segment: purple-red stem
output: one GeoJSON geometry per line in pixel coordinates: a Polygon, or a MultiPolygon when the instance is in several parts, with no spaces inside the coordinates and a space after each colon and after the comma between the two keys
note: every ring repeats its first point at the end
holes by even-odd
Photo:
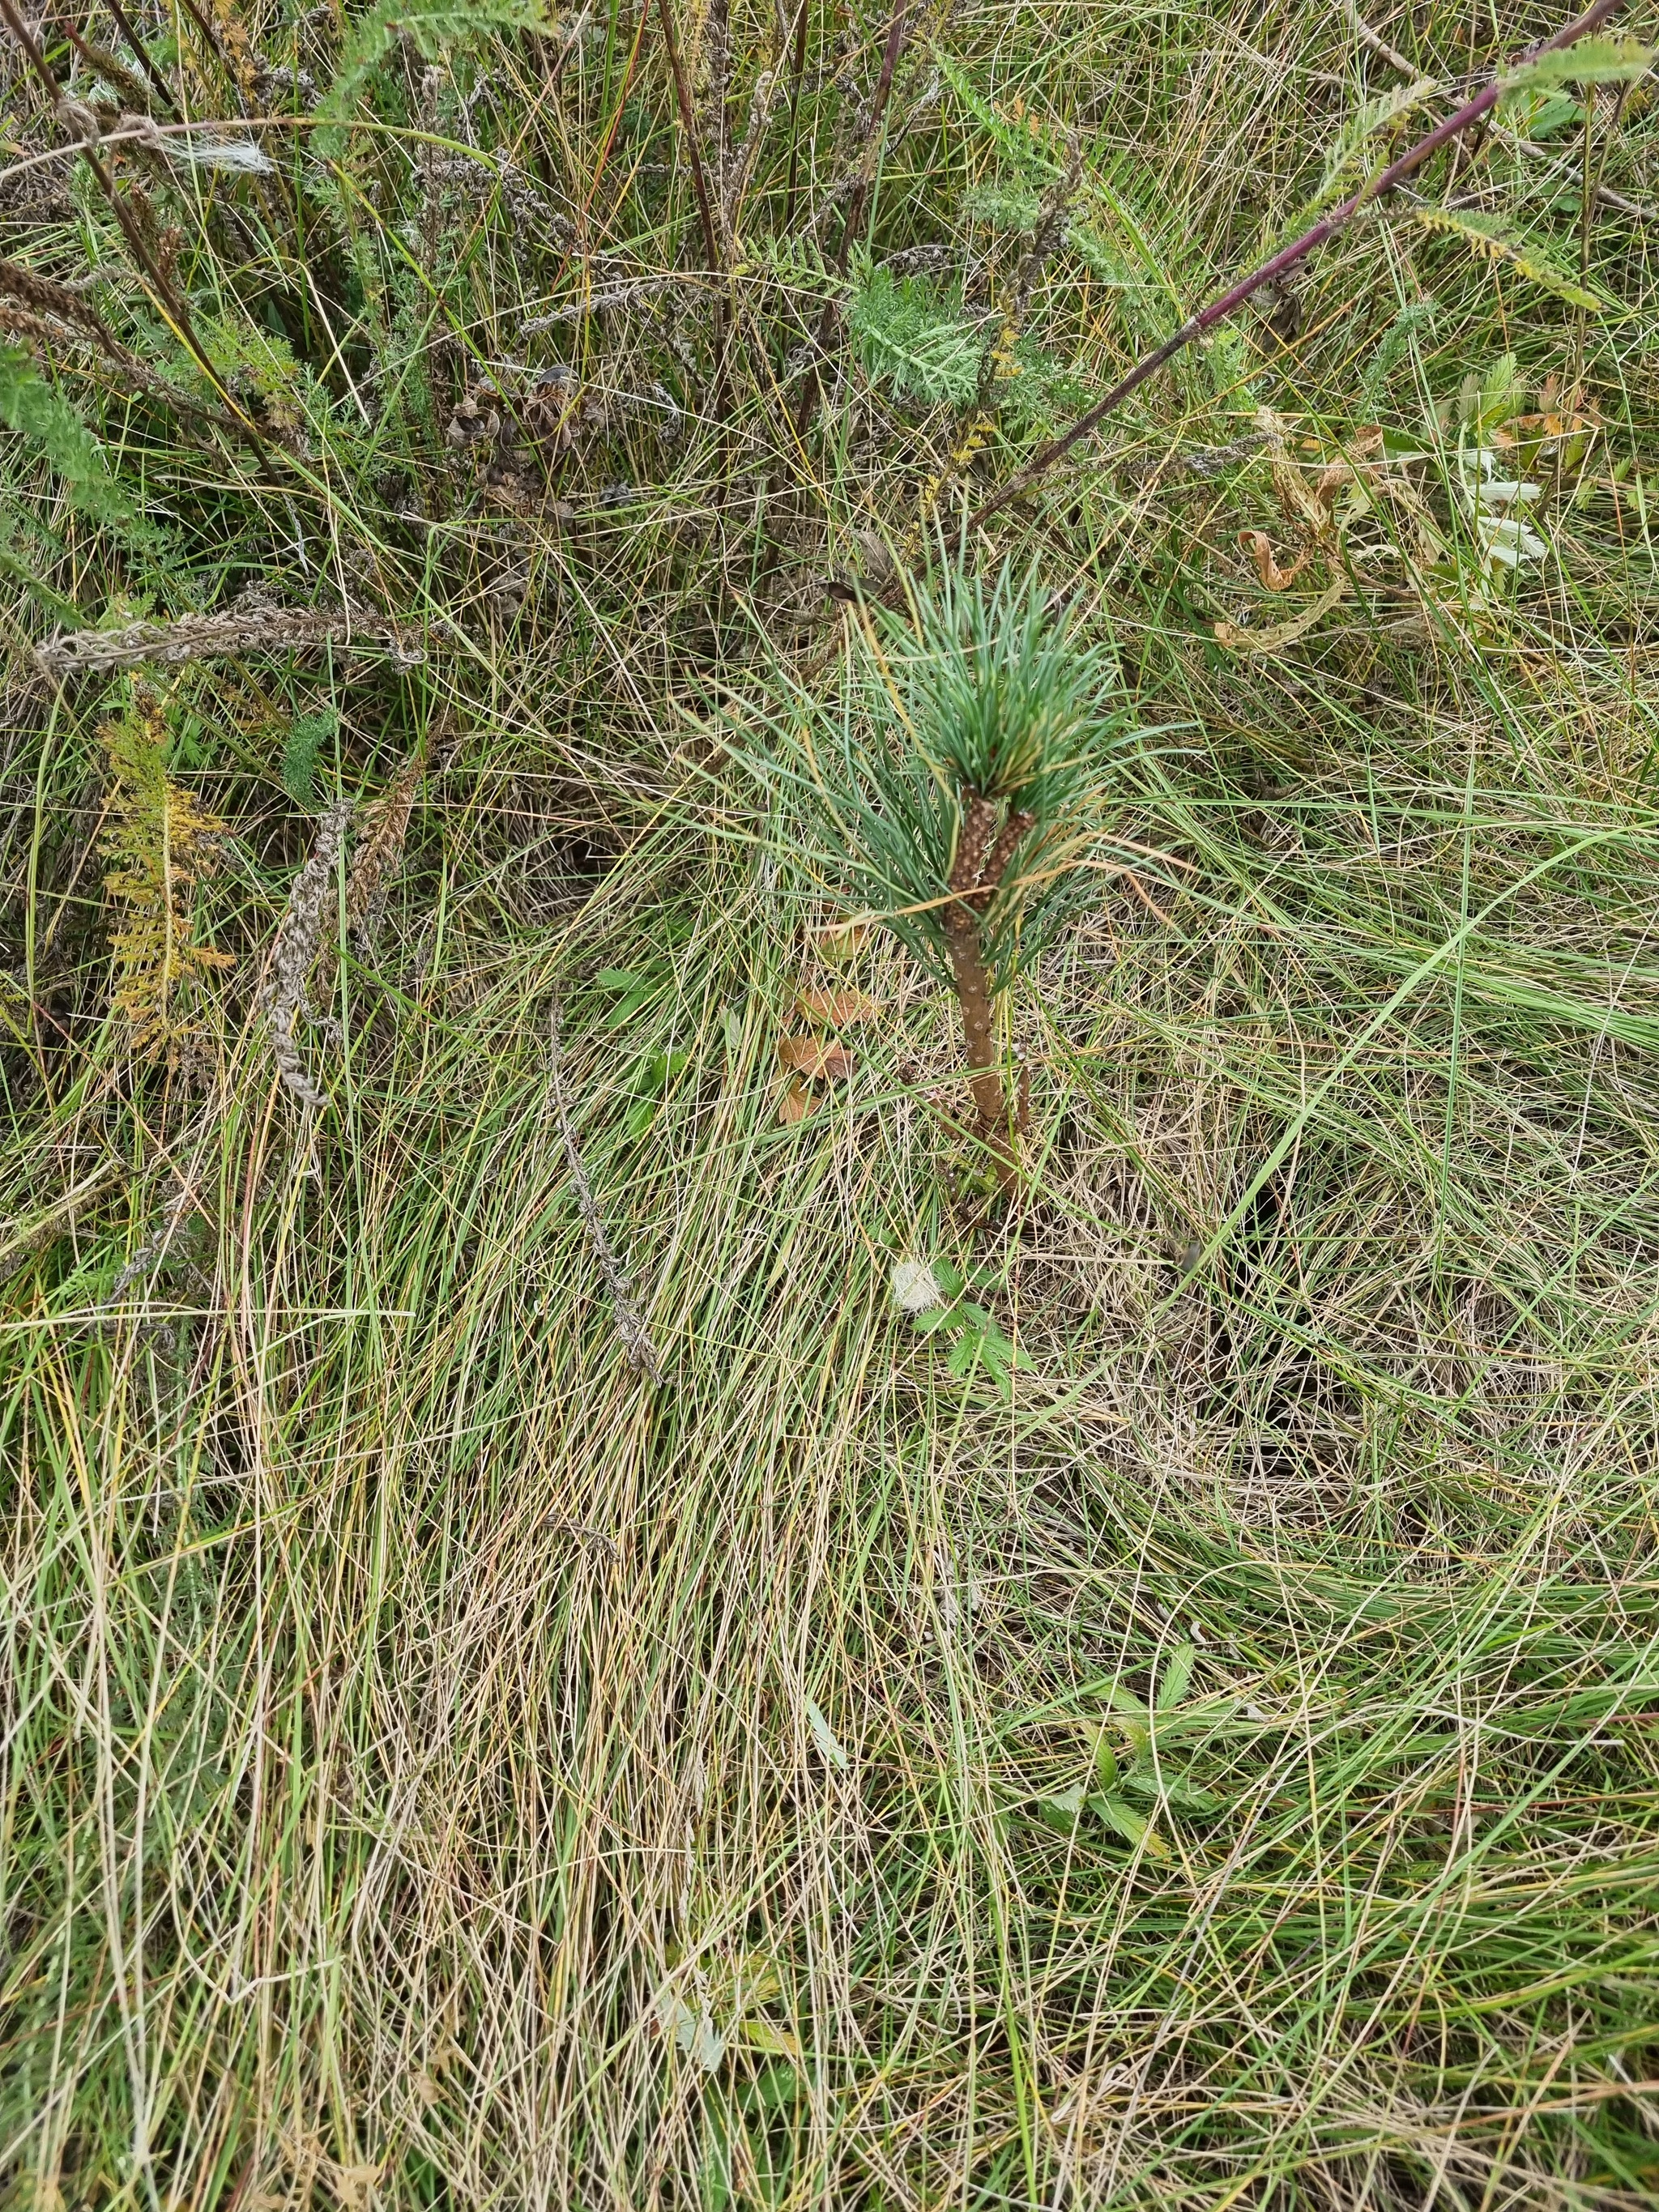
{"type": "MultiPolygon", "coordinates": [[[[970,516],[969,527],[976,527],[1024,490],[1177,353],[1231,313],[1261,288],[1274,280],[1340,230],[1357,212],[1394,188],[1434,153],[1487,113],[1498,102],[1509,71],[1505,72],[1416,143],[1369,184],[1250,274],[1206,305],[1159,347],[1139,361],[1127,376],[1075,423],[1053,441],[970,516]]],[[[1595,3],[1549,39],[1527,50],[1511,67],[1516,70],[1548,52],[1562,50],[1600,26],[1623,4],[1623,0],[1595,0],[1595,3]]]]}

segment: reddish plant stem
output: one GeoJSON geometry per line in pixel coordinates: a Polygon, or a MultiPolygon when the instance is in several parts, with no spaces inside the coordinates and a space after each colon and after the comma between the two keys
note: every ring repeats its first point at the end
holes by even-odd
{"type": "MultiPolygon", "coordinates": [[[[699,215],[707,268],[717,279],[722,264],[711,200],[697,141],[693,104],[678,40],[672,0],[659,0],[663,32],[699,215]]],[[[714,397],[711,411],[717,423],[724,418],[726,372],[726,305],[723,289],[717,287],[714,297],[711,349],[714,380],[714,397]]]]}
{"type": "Polygon", "coordinates": [[[708,267],[712,273],[720,267],[720,257],[712,208],[696,137],[693,106],[677,35],[672,0],[659,0],[665,41],[697,204],[708,267]]]}
{"type": "MultiPolygon", "coordinates": [[[[1507,72],[1494,78],[1481,93],[1457,110],[1349,199],[1251,273],[1209,303],[1154,351],[1142,358],[1127,377],[1066,431],[1053,440],[969,517],[969,527],[977,527],[1030,486],[1181,350],[1231,314],[1260,289],[1272,282],[1342,229],[1356,214],[1394,189],[1425,160],[1489,112],[1500,98],[1507,72]]],[[[1564,49],[1601,26],[1623,4],[1623,0],[1595,0],[1595,4],[1552,37],[1528,48],[1511,67],[1517,70],[1547,52],[1564,49]]]]}
{"type": "Polygon", "coordinates": [[[799,0],[794,33],[790,102],[791,134],[790,162],[781,234],[786,236],[793,234],[797,202],[799,167],[799,106],[807,50],[809,0],[799,0]]]}
{"type": "Polygon", "coordinates": [[[1006,1090],[995,1063],[993,994],[981,946],[979,924],[972,913],[955,906],[947,912],[945,928],[953,985],[962,1014],[965,1054],[969,1070],[969,1086],[977,1115],[977,1133],[998,1157],[1000,1179],[1006,1184],[1013,1170],[1008,1133],[1010,1115],[1006,1090]]]}

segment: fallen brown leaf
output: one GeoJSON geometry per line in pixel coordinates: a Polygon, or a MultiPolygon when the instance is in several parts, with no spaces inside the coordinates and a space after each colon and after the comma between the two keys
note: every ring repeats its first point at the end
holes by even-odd
{"type": "Polygon", "coordinates": [[[813,1104],[812,1096],[807,1084],[797,1074],[790,1078],[781,1091],[778,1105],[778,1120],[786,1126],[799,1123],[811,1112],[813,1104]]]}
{"type": "Polygon", "coordinates": [[[798,996],[797,1005],[805,1020],[830,1028],[852,1027],[872,1018],[881,1010],[881,1002],[868,994],[850,988],[837,990],[802,989],[798,996]]]}
{"type": "Polygon", "coordinates": [[[780,1066],[812,1080],[837,1081],[850,1076],[855,1063],[854,1055],[846,1048],[816,1037],[784,1036],[778,1041],[777,1054],[780,1066]]]}

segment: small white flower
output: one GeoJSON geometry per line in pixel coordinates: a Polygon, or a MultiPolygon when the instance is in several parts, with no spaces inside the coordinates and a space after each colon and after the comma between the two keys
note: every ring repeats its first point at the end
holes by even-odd
{"type": "Polygon", "coordinates": [[[895,1263],[891,1276],[891,1290],[896,1304],[907,1314],[920,1314],[944,1303],[944,1291],[929,1263],[912,1259],[902,1259],[895,1263]]]}

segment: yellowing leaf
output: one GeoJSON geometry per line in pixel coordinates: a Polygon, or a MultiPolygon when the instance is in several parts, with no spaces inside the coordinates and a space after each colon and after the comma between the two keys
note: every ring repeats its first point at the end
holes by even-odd
{"type": "Polygon", "coordinates": [[[1246,530],[1238,533],[1237,544],[1252,554],[1260,579],[1265,588],[1276,592],[1285,590],[1306,565],[1309,556],[1305,550],[1286,568],[1279,566],[1270,541],[1264,532],[1246,530]]]}
{"type": "Polygon", "coordinates": [[[1599,315],[1609,303],[1557,266],[1540,246],[1497,216],[1460,210],[1425,207],[1413,211],[1421,228],[1460,237],[1478,256],[1504,264],[1567,303],[1599,315]]]}
{"type": "Polygon", "coordinates": [[[1284,623],[1259,630],[1248,629],[1224,620],[1216,623],[1213,631],[1218,642],[1230,650],[1243,652],[1277,651],[1296,642],[1315,628],[1347,593],[1346,577],[1339,579],[1298,615],[1284,623]]]}
{"type": "Polygon", "coordinates": [[[160,699],[140,687],[132,712],[100,732],[114,781],[102,849],[112,865],[105,878],[105,891],[117,918],[111,941],[116,966],[115,1006],[125,1016],[135,1049],[149,1053],[175,1043],[187,1025],[183,1002],[210,974],[234,965],[234,957],[197,942],[191,908],[195,889],[216,866],[216,842],[226,825],[200,809],[185,790],[164,772],[168,727],[160,699]]]}

